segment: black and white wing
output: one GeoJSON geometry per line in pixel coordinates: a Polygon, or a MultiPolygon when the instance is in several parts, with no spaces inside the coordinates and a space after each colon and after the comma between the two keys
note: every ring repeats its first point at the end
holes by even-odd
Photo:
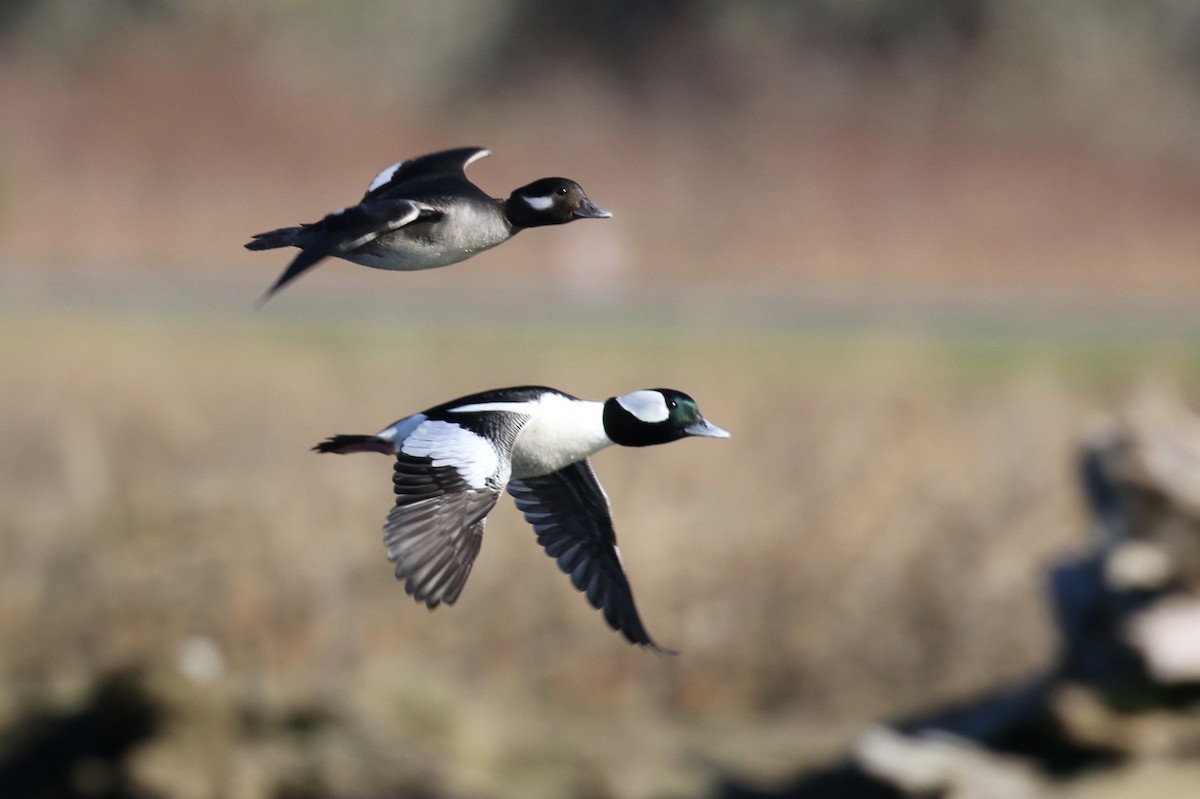
{"type": "Polygon", "coordinates": [[[540,544],[594,607],[602,610],[607,623],[631,642],[669,654],[677,654],[656,644],[648,634],[638,614],[616,542],[609,502],[586,458],[545,476],[511,480],[507,488],[528,522],[533,526],[540,544]]]}
{"type": "Polygon", "coordinates": [[[430,419],[421,423],[406,437],[398,452],[393,477],[396,504],[389,514],[384,527],[384,541],[397,578],[404,581],[406,592],[432,609],[441,603],[453,604],[459,596],[480,548],[486,516],[498,500],[509,473],[509,463],[487,442],[459,425],[430,419]]]}
{"type": "Polygon", "coordinates": [[[319,222],[303,225],[303,248],[259,302],[264,302],[285,285],[328,256],[348,253],[384,235],[417,221],[424,214],[427,219],[440,212],[412,200],[393,199],[364,202],[329,214],[319,222]]]}
{"type": "Polygon", "coordinates": [[[403,196],[415,181],[466,181],[465,168],[475,161],[491,154],[486,148],[474,147],[465,147],[428,154],[393,164],[379,172],[369,186],[363,197],[363,201],[381,199],[398,195],[403,196]]]}

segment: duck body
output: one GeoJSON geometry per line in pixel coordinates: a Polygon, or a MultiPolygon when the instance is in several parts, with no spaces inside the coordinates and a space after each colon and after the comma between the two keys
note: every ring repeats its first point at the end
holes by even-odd
{"type": "Polygon", "coordinates": [[[692,436],[725,437],[729,434],[705,421],[690,396],[670,389],[648,389],[600,401],[587,401],[541,385],[482,391],[404,418],[373,435],[338,435],[314,447],[321,453],[379,452],[396,457],[393,481],[397,500],[384,526],[385,546],[408,593],[431,608],[457,601],[479,549],[486,516],[506,488],[535,530],[539,543],[614,628],[631,642],[665,652],[648,635],[636,609],[616,543],[609,502],[587,458],[608,445],[645,446],[692,436]]]}
{"type": "Polygon", "coordinates": [[[373,268],[402,271],[424,270],[457,263],[505,241],[527,227],[563,224],[581,218],[606,218],[612,214],[594,205],[576,182],[563,178],[544,178],[515,190],[506,200],[493,198],[466,178],[466,166],[491,153],[484,148],[470,147],[438,152],[391,165],[377,175],[358,204],[332,212],[319,221],[257,234],[245,246],[252,250],[298,247],[301,251],[264,296],[264,300],[327,256],[373,268]]]}
{"type": "Polygon", "coordinates": [[[479,201],[466,201],[460,196],[441,204],[431,201],[429,209],[441,207],[440,211],[426,210],[413,222],[397,230],[385,233],[338,257],[356,264],[378,269],[401,271],[414,271],[442,267],[463,261],[478,253],[504,242],[519,232],[504,215],[495,213],[496,201],[486,195],[479,201]]]}

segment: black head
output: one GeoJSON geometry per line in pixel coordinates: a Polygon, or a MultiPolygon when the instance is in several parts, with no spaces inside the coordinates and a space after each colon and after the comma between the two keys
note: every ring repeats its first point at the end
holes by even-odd
{"type": "Polygon", "coordinates": [[[715,437],[721,438],[730,437],[728,432],[708,422],[700,413],[696,402],[689,395],[670,389],[646,389],[608,399],[604,404],[603,421],[606,434],[614,443],[625,446],[644,446],[666,443],[690,436],[715,437]]]}
{"type": "Polygon", "coordinates": [[[545,178],[514,190],[506,203],[506,212],[510,221],[518,228],[562,224],[581,218],[608,218],[613,214],[593,204],[578,184],[571,180],[563,178],[545,178]]]}

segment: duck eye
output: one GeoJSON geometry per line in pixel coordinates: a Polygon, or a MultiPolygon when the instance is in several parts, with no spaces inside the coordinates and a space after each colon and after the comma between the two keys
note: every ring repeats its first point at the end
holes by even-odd
{"type": "Polygon", "coordinates": [[[566,196],[568,192],[567,187],[559,187],[557,190],[557,194],[561,196],[566,196]]]}

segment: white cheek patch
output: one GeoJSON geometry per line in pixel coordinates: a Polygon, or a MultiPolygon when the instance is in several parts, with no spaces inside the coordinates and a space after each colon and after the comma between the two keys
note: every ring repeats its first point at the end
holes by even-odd
{"type": "Polygon", "coordinates": [[[531,208],[540,211],[544,211],[550,209],[555,203],[553,196],[538,195],[540,196],[526,196],[522,198],[531,208]]]}
{"type": "Polygon", "coordinates": [[[380,171],[370,184],[367,190],[368,193],[391,181],[396,172],[405,162],[397,162],[380,171]]]}
{"type": "Polygon", "coordinates": [[[617,398],[617,403],[640,421],[648,423],[657,423],[667,420],[669,416],[669,410],[664,396],[657,391],[641,390],[617,398]]]}
{"type": "Polygon", "coordinates": [[[400,449],[401,453],[414,457],[429,458],[432,467],[451,467],[457,470],[462,479],[473,488],[480,489],[485,488],[487,479],[498,470],[499,459],[495,450],[487,441],[456,424],[437,420],[425,420],[410,432],[400,449]]]}

